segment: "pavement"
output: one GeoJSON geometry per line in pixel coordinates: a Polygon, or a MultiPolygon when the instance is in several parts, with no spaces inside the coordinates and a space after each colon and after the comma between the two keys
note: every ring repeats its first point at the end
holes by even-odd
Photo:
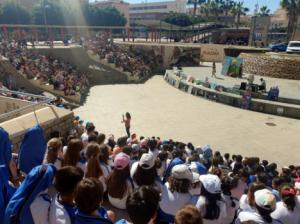
{"type": "MultiPolygon", "coordinates": [[[[212,63],[205,62],[199,67],[183,67],[183,74],[192,76],[197,79],[204,81],[207,76],[210,82],[213,82],[217,84],[220,84],[226,87],[232,87],[236,85],[240,86],[240,82],[246,82],[249,74],[244,74],[242,78],[235,78],[221,75],[222,63],[216,63],[217,78],[211,78],[212,70],[212,63]]],[[[300,80],[293,80],[274,78],[262,76],[255,75],[254,83],[260,84],[260,78],[263,78],[266,82],[268,90],[273,86],[278,86],[280,90],[280,97],[296,99],[300,99],[300,80]]]]}
{"type": "Polygon", "coordinates": [[[92,87],[84,105],[74,110],[75,114],[79,116],[86,121],[94,121],[98,131],[107,134],[113,133],[116,138],[126,134],[124,126],[121,122],[122,116],[127,111],[131,113],[132,117],[132,133],[136,133],[140,136],[159,136],[163,139],[173,138],[173,139],[185,142],[191,142],[196,146],[203,146],[206,144],[210,144],[214,150],[218,150],[223,153],[240,154],[244,156],[257,156],[263,159],[278,163],[279,167],[290,164],[300,165],[299,154],[299,144],[300,120],[293,119],[244,110],[206,100],[183,92],[166,83],[161,76],[155,76],[143,84],[135,84],[105,85],[92,87]]]}

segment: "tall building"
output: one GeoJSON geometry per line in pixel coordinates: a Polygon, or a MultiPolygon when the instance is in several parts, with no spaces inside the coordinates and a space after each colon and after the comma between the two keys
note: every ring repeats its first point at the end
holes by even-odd
{"type": "Polygon", "coordinates": [[[184,0],[174,0],[176,1],[155,2],[147,2],[135,4],[130,4],[129,9],[130,24],[137,23],[142,23],[142,21],[156,20],[160,20],[161,19],[170,12],[185,13],[186,13],[186,1],[184,0]]]}
{"type": "Polygon", "coordinates": [[[271,17],[271,28],[274,29],[279,28],[283,28],[288,26],[288,20],[287,11],[285,10],[286,9],[281,8],[277,9],[271,17]]]}
{"type": "Polygon", "coordinates": [[[96,7],[103,8],[111,7],[115,7],[121,14],[123,14],[127,21],[126,27],[127,26],[129,26],[129,19],[130,21],[129,12],[129,3],[127,3],[121,0],[109,0],[105,1],[97,1],[93,3],[90,3],[96,7]]]}

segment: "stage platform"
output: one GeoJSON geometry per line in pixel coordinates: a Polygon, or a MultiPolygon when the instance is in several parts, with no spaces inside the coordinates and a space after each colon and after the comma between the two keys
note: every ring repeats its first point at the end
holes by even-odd
{"type": "MultiPolygon", "coordinates": [[[[212,63],[205,62],[199,67],[182,67],[183,74],[192,76],[198,80],[205,81],[206,77],[208,77],[210,82],[211,82],[231,88],[235,86],[240,86],[241,82],[247,82],[247,78],[250,74],[244,74],[242,78],[234,78],[226,76],[221,75],[222,65],[221,63],[216,63],[217,78],[211,78],[212,70],[212,63]]],[[[272,86],[278,86],[280,90],[279,96],[284,98],[288,98],[298,100],[300,100],[300,80],[291,80],[285,79],[273,78],[262,76],[255,75],[254,84],[260,84],[260,78],[263,78],[266,82],[268,91],[272,86]]]]}

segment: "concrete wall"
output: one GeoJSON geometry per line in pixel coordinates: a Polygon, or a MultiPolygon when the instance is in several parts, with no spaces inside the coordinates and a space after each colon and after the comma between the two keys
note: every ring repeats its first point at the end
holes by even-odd
{"type": "Polygon", "coordinates": [[[38,123],[41,125],[44,130],[46,139],[48,138],[51,132],[55,131],[59,131],[64,137],[72,127],[72,123],[74,119],[74,115],[72,111],[67,110],[59,108],[52,106],[48,106],[37,110],[35,114],[32,112],[25,114],[13,119],[0,123],[0,126],[6,130],[9,134],[11,140],[13,144],[13,151],[18,152],[20,145],[27,130],[32,127],[38,123]]]}
{"type": "Polygon", "coordinates": [[[249,73],[257,75],[279,78],[298,80],[300,80],[300,56],[298,55],[275,54],[271,53],[265,54],[240,54],[244,61],[243,65],[243,69],[244,73],[249,73]]]}
{"type": "Polygon", "coordinates": [[[265,52],[269,49],[261,48],[263,49],[244,46],[232,46],[217,44],[207,44],[175,43],[164,43],[142,42],[116,42],[116,44],[122,47],[133,48],[144,48],[146,52],[146,50],[154,50],[157,56],[162,57],[162,64],[163,68],[167,68],[171,65],[179,62],[188,60],[190,64],[189,66],[194,65],[199,65],[200,61],[203,62],[223,62],[225,55],[238,57],[240,53],[245,51],[250,53],[255,52],[265,52]]]}
{"type": "Polygon", "coordinates": [[[84,49],[80,47],[64,47],[62,48],[41,48],[31,49],[34,51],[38,51],[42,54],[48,55],[61,60],[69,63],[75,66],[81,71],[89,75],[89,80],[92,85],[110,84],[127,83],[127,76],[120,72],[114,71],[114,72],[107,66],[103,65],[96,61],[91,59],[84,49]],[[97,67],[104,68],[101,71],[89,68],[89,65],[96,65],[97,67]]]}
{"type": "MultiPolygon", "coordinates": [[[[242,96],[235,94],[225,92],[221,92],[198,85],[181,80],[176,76],[167,72],[164,78],[167,82],[174,87],[179,89],[190,94],[204,98],[213,101],[221,103],[232,106],[241,108],[242,102],[242,96]]],[[[293,118],[300,119],[300,106],[291,104],[282,103],[258,99],[252,99],[250,106],[250,110],[270,114],[288,117],[293,118]]]]}
{"type": "Polygon", "coordinates": [[[1,96],[0,97],[0,114],[3,114],[14,110],[19,109],[23,107],[31,104],[30,102],[22,100],[12,98],[1,96]]]}
{"type": "Polygon", "coordinates": [[[14,118],[39,109],[43,107],[42,105],[37,106],[33,107],[28,107],[30,108],[25,109],[13,114],[5,116],[2,117],[3,114],[6,113],[13,111],[18,110],[25,107],[33,104],[33,103],[26,101],[18,99],[8,97],[0,96],[0,122],[1,122],[14,118]]]}

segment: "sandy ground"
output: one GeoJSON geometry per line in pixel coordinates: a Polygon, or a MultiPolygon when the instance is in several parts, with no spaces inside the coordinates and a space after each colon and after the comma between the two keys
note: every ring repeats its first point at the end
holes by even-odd
{"type": "MultiPolygon", "coordinates": [[[[206,62],[201,65],[203,66],[195,67],[183,67],[183,73],[187,75],[191,75],[197,79],[204,81],[207,76],[210,81],[219,84],[223,85],[227,87],[232,87],[237,84],[239,87],[241,82],[247,82],[246,78],[247,78],[249,74],[244,74],[244,79],[230,77],[221,75],[222,67],[222,63],[216,63],[216,70],[217,78],[211,78],[212,70],[212,63],[206,62]]],[[[280,90],[280,96],[283,97],[296,99],[300,99],[300,80],[293,80],[274,78],[262,76],[255,75],[254,83],[260,84],[260,78],[266,79],[267,89],[273,86],[278,86],[280,90]]]]}
{"type": "Polygon", "coordinates": [[[193,143],[197,146],[202,146],[206,144],[210,144],[214,150],[238,154],[239,153],[245,156],[256,156],[276,162],[281,166],[289,164],[296,164],[300,165],[299,141],[300,124],[299,120],[291,119],[249,111],[247,111],[213,102],[187,94],[167,84],[161,76],[155,76],[144,84],[116,85],[95,86],[91,88],[90,93],[85,104],[81,107],[76,109],[75,113],[79,115],[86,121],[93,121],[99,131],[108,134],[113,133],[117,136],[125,135],[124,125],[121,122],[121,115],[128,110],[132,115],[132,131],[139,135],[150,136],[159,136],[162,138],[171,138],[193,143]],[[271,123],[271,126],[266,123],[271,123]]]}

